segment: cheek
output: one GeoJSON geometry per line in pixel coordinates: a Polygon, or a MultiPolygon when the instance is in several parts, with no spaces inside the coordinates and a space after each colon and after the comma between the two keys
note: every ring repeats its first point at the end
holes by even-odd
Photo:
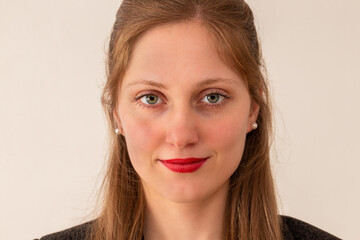
{"type": "Polygon", "coordinates": [[[247,129],[247,118],[240,119],[242,118],[232,118],[228,118],[222,119],[212,123],[211,125],[207,126],[208,131],[206,131],[206,135],[205,139],[217,146],[221,148],[226,148],[238,145],[240,142],[244,142],[246,137],[247,129]]]}
{"type": "Polygon", "coordinates": [[[217,167],[222,169],[223,174],[227,176],[232,174],[240,163],[243,154],[246,137],[247,129],[247,121],[246,117],[242,118],[236,117],[230,117],[218,121],[213,123],[211,126],[207,126],[208,130],[205,137],[207,143],[213,150],[217,156],[219,166],[217,167]]]}
{"type": "Polygon", "coordinates": [[[134,117],[130,117],[131,115],[126,116],[130,116],[123,122],[124,134],[130,158],[134,165],[134,167],[144,159],[148,159],[152,157],[153,150],[159,141],[159,137],[161,134],[155,124],[149,123],[149,120],[145,120],[134,117]]]}

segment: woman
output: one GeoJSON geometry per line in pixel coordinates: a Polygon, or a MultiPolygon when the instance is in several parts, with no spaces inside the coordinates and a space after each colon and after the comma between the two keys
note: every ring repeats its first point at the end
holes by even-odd
{"type": "Polygon", "coordinates": [[[272,133],[271,106],[258,39],[251,10],[243,0],[124,0],[117,14],[110,42],[107,66],[107,81],[103,92],[102,101],[110,128],[110,149],[107,174],[103,183],[104,194],[100,214],[96,220],[41,238],[50,239],[232,239],[339,239],[300,220],[278,215],[272,175],[270,169],[270,146],[272,133]]]}

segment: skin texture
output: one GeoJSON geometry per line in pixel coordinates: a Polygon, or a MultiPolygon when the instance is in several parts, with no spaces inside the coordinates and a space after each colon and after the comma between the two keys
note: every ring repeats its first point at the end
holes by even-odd
{"type": "Polygon", "coordinates": [[[118,90],[117,106],[113,114],[126,140],[131,163],[141,179],[144,189],[147,205],[144,234],[146,239],[221,239],[223,216],[230,177],[239,164],[243,153],[246,135],[251,130],[251,124],[255,122],[258,112],[258,105],[252,102],[244,80],[227,66],[219,57],[207,30],[199,22],[184,22],[161,26],[150,30],[137,42],[128,68],[118,90]],[[197,171],[190,173],[176,173],[165,167],[159,160],[191,157],[203,158],[210,157],[197,171]],[[218,79],[205,85],[197,85],[207,79],[218,79]],[[142,80],[157,82],[156,86],[142,80]]]}

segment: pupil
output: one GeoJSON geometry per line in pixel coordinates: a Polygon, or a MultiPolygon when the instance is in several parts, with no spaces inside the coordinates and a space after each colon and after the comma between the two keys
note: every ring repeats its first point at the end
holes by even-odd
{"type": "Polygon", "coordinates": [[[157,96],[151,95],[146,97],[147,101],[149,104],[153,104],[157,102],[157,96]]]}
{"type": "Polygon", "coordinates": [[[209,102],[214,103],[216,103],[218,100],[219,96],[216,94],[212,94],[208,96],[208,98],[209,102]]]}

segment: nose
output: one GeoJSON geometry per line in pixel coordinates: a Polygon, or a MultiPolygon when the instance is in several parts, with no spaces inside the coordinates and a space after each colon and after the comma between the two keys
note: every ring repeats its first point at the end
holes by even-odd
{"type": "Polygon", "coordinates": [[[167,119],[166,130],[166,143],[170,144],[178,148],[185,148],[186,146],[196,144],[199,140],[197,124],[196,115],[190,107],[184,107],[180,109],[173,109],[169,114],[167,119]]]}

